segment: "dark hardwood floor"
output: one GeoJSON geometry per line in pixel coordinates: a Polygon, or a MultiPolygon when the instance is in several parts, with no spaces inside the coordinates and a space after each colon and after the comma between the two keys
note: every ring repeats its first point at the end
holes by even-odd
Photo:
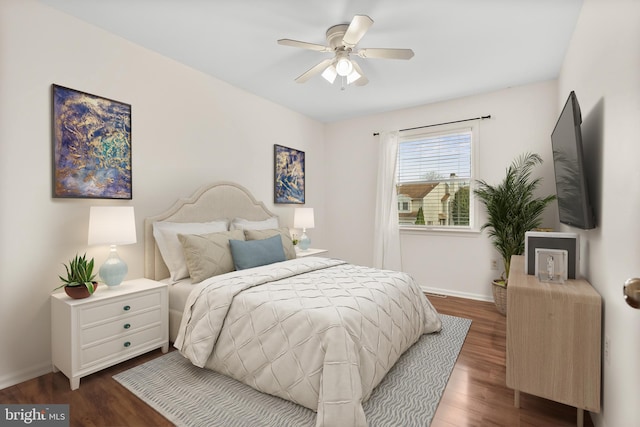
{"type": "MultiPolygon", "coordinates": [[[[520,409],[514,407],[514,395],[512,390],[506,387],[506,318],[498,313],[493,303],[477,301],[453,297],[441,297],[429,295],[429,299],[437,310],[441,313],[472,319],[472,324],[432,423],[430,427],[481,427],[496,426],[519,427],[547,427],[576,426],[577,409],[551,401],[522,393],[520,409]]],[[[585,412],[584,426],[593,427],[590,416],[585,412]]]]}
{"type": "MultiPolygon", "coordinates": [[[[433,421],[430,427],[485,427],[489,426],[522,427],[542,426],[547,427],[576,426],[576,409],[567,406],[525,394],[521,395],[521,409],[513,408],[513,392],[505,386],[505,350],[506,318],[497,313],[492,303],[449,297],[430,296],[430,300],[440,313],[473,319],[472,325],[433,421]]],[[[81,379],[79,390],[70,391],[68,379],[61,373],[52,373],[0,390],[0,403],[24,403],[43,404],[66,403],[70,404],[71,426],[171,426],[172,424],[111,378],[115,374],[162,355],[159,349],[152,352],[81,379]]],[[[585,417],[585,427],[593,426],[588,413],[585,417]]]]}

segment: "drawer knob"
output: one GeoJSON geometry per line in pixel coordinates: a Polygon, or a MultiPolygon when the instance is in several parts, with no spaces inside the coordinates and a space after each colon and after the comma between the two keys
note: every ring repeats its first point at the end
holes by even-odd
{"type": "Polygon", "coordinates": [[[123,308],[124,311],[128,311],[130,310],[130,306],[129,305],[125,305],[123,308]]]}
{"type": "Polygon", "coordinates": [[[128,341],[124,343],[124,347],[130,347],[131,343],[128,341]]]}
{"type": "Polygon", "coordinates": [[[132,326],[128,323],[126,324],[124,324],[124,329],[128,329],[132,326]]]}

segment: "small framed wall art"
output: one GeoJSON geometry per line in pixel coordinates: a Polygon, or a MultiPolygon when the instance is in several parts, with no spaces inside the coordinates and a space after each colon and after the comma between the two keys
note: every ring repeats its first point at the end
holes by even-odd
{"type": "Polygon", "coordinates": [[[305,204],[305,152],[299,150],[278,145],[274,145],[274,203],[281,204],[305,204]]]}
{"type": "Polygon", "coordinates": [[[131,112],[131,105],[53,84],[53,101],[53,198],[61,198],[132,199],[131,112]]]}

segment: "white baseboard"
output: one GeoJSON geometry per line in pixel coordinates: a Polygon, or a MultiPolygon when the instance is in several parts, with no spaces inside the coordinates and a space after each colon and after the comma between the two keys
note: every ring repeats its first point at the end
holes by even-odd
{"type": "Polygon", "coordinates": [[[44,362],[38,365],[16,372],[6,375],[0,376],[0,390],[40,376],[48,373],[52,372],[52,365],[50,361],[48,362],[44,362]]]}
{"type": "Polygon", "coordinates": [[[426,293],[429,293],[438,295],[451,296],[476,300],[489,302],[493,302],[493,295],[485,295],[462,292],[453,291],[449,289],[436,288],[430,287],[421,286],[421,290],[426,293]]]}

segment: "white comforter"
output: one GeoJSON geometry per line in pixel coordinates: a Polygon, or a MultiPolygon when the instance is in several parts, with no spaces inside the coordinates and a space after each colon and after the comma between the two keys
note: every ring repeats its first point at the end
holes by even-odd
{"type": "Polygon", "coordinates": [[[404,351],[417,341],[422,334],[440,330],[441,324],[438,315],[412,278],[404,273],[351,265],[335,259],[306,257],[214,277],[197,285],[188,300],[175,346],[196,366],[208,368],[237,379],[263,392],[278,396],[317,411],[317,426],[366,426],[362,404],[404,351]]]}

